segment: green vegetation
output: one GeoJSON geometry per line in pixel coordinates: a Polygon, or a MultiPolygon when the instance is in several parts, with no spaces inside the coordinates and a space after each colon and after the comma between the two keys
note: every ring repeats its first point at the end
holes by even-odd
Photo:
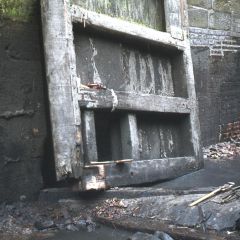
{"type": "Polygon", "coordinates": [[[0,0],[0,17],[3,18],[7,18],[16,21],[26,21],[30,20],[33,15],[33,14],[36,9],[36,4],[37,0],[0,0]]]}

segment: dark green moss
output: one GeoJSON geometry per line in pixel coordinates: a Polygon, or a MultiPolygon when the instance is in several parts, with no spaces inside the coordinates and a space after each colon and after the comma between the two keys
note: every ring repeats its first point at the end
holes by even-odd
{"type": "Polygon", "coordinates": [[[37,0],[0,0],[0,17],[10,19],[16,21],[29,21],[32,17],[36,8],[36,6],[37,0]]]}

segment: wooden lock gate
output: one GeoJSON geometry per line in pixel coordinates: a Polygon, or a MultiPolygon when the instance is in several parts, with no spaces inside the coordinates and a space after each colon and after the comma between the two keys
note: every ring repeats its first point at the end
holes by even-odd
{"type": "Polygon", "coordinates": [[[163,1],[147,0],[106,1],[86,0],[41,0],[42,22],[49,98],[56,173],[58,181],[69,175],[79,181],[79,190],[100,189],[159,181],[174,178],[198,169],[203,165],[201,151],[199,122],[190,46],[187,33],[187,12],[185,0],[167,0],[163,1]]]}

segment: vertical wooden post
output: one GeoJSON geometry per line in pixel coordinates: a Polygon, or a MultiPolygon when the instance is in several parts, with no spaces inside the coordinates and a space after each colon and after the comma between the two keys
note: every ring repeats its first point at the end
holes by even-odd
{"type": "Polygon", "coordinates": [[[192,141],[194,153],[197,163],[195,168],[199,168],[203,167],[204,163],[202,152],[201,133],[200,128],[199,115],[198,108],[198,104],[195,87],[195,82],[191,52],[190,40],[187,36],[188,26],[187,2],[187,0],[181,0],[180,2],[181,4],[182,16],[184,35],[186,35],[185,40],[185,49],[183,55],[183,61],[186,77],[185,75],[187,85],[187,89],[188,97],[189,98],[191,103],[192,103],[190,115],[190,124],[192,141]]]}
{"type": "Polygon", "coordinates": [[[164,3],[165,13],[166,31],[170,33],[172,37],[181,40],[183,40],[183,38],[182,21],[181,16],[182,18],[181,11],[181,4],[180,0],[165,0],[164,3]]]}
{"type": "Polygon", "coordinates": [[[190,43],[189,45],[184,52],[183,57],[184,64],[186,71],[186,76],[187,86],[188,96],[192,104],[191,109],[190,117],[191,131],[192,142],[194,151],[195,158],[198,163],[196,167],[199,168],[203,166],[203,160],[201,146],[202,146],[201,142],[200,133],[200,126],[198,110],[198,106],[196,94],[195,89],[195,83],[193,69],[191,54],[190,43]]]}
{"type": "Polygon", "coordinates": [[[43,35],[45,54],[46,73],[50,106],[50,112],[54,149],[55,161],[57,180],[60,180],[66,176],[79,177],[80,156],[79,152],[81,148],[80,117],[80,113],[76,97],[77,89],[76,64],[73,42],[72,23],[70,12],[70,5],[69,0],[41,0],[43,35]]]}
{"type": "Polygon", "coordinates": [[[139,160],[140,156],[139,151],[139,141],[138,137],[137,124],[136,115],[134,114],[128,114],[122,118],[120,123],[121,131],[122,150],[122,154],[124,159],[128,159],[130,158],[135,160],[139,160]]]}
{"type": "Polygon", "coordinates": [[[122,158],[122,154],[121,141],[120,131],[119,127],[117,123],[112,123],[110,127],[111,128],[110,131],[111,150],[112,158],[114,160],[118,160],[122,158]]]}
{"type": "Polygon", "coordinates": [[[82,111],[83,130],[84,148],[84,156],[85,164],[89,164],[92,162],[97,162],[98,160],[97,145],[96,136],[95,121],[94,116],[94,112],[89,110],[86,110],[82,111]]]}

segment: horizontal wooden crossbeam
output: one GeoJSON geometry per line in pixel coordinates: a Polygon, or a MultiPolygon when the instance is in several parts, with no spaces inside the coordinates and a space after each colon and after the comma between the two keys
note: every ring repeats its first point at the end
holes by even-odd
{"type": "Polygon", "coordinates": [[[85,90],[80,92],[79,99],[79,107],[86,109],[96,109],[100,108],[102,109],[125,110],[138,111],[170,113],[189,114],[191,110],[191,105],[189,100],[184,98],[163,96],[147,94],[140,94],[125,92],[121,92],[106,90],[85,90]]]}
{"type": "Polygon", "coordinates": [[[97,13],[92,11],[86,10],[76,5],[72,5],[71,10],[72,18],[73,22],[83,24],[85,28],[89,26],[93,27],[110,32],[121,34],[132,38],[136,38],[141,40],[145,40],[165,47],[183,51],[185,48],[185,42],[177,39],[172,38],[170,33],[161,32],[139,24],[130,22],[120,19],[97,13]]]}
{"type": "Polygon", "coordinates": [[[112,164],[102,164],[96,165],[84,170],[84,176],[81,183],[81,187],[85,190],[98,189],[105,189],[110,187],[121,186],[125,186],[135,184],[139,184],[147,182],[153,182],[163,180],[172,179],[191,172],[192,171],[196,170],[200,167],[196,163],[197,160],[193,157],[186,157],[166,158],[162,159],[142,160],[134,161],[130,162],[126,162],[121,165],[119,165],[113,162],[112,164]]]}

